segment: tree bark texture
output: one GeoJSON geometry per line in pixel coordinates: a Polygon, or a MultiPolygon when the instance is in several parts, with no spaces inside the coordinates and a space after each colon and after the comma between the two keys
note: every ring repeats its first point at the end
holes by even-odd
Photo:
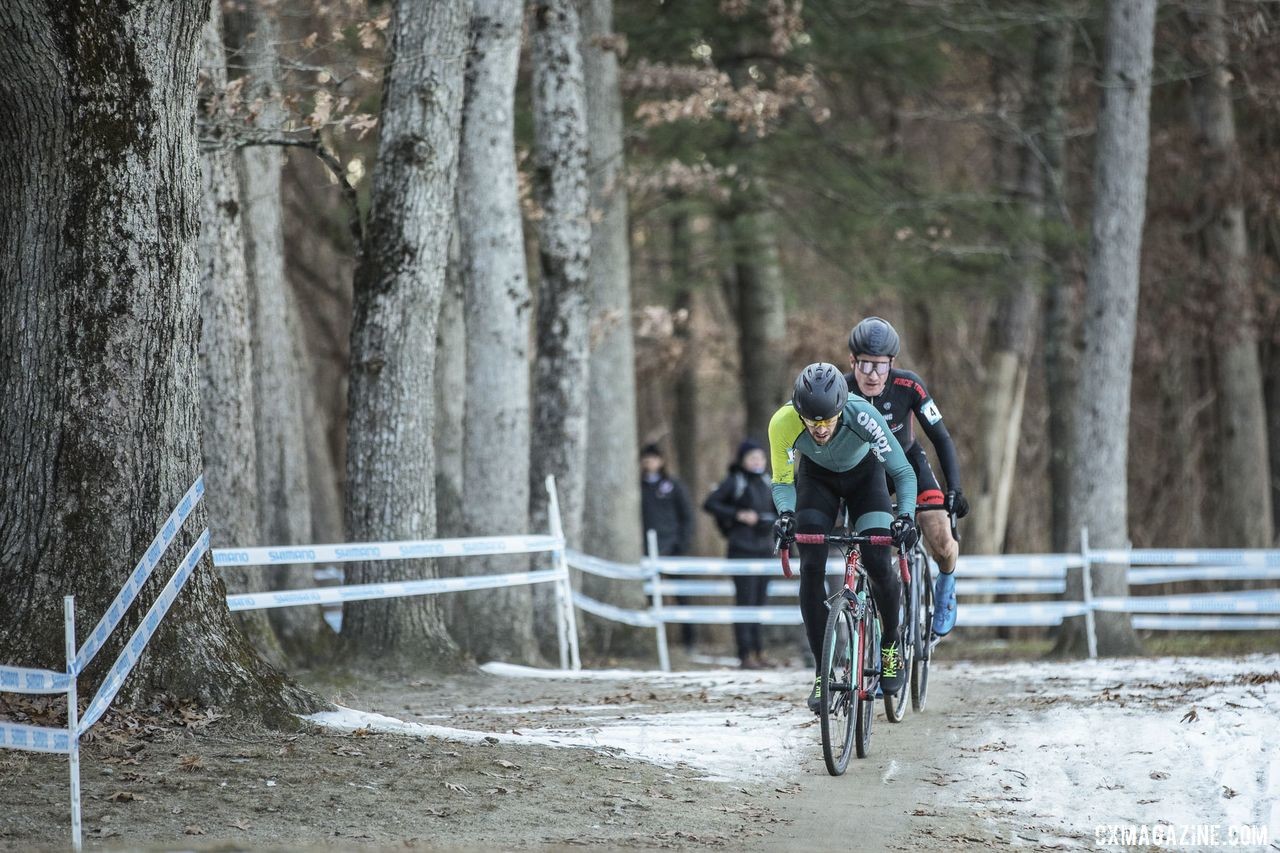
{"type": "Polygon", "coordinates": [[[734,304],[739,336],[740,376],[746,411],[746,435],[767,444],[769,422],[776,409],[789,398],[788,356],[786,349],[786,319],[784,293],[773,213],[757,206],[743,206],[730,212],[729,232],[732,240],[735,287],[734,304]]]}
{"type": "MultiPolygon", "coordinates": [[[[582,55],[584,79],[592,81],[585,91],[591,221],[589,275],[591,299],[590,328],[590,374],[586,466],[589,472],[584,499],[591,510],[584,517],[584,542],[589,542],[593,555],[624,562],[635,562],[641,555],[641,512],[637,468],[638,448],[636,428],[636,365],[632,323],[629,231],[623,143],[623,118],[613,19],[613,0],[578,0],[582,16],[582,55]]],[[[590,596],[635,608],[645,607],[644,591],[635,583],[583,575],[583,590],[590,596]]],[[[609,634],[616,651],[619,638],[615,624],[609,634]]],[[[641,642],[652,645],[647,633],[641,642]]]]}
{"type": "Polygon", "coordinates": [[[1043,174],[1046,271],[1044,318],[1044,354],[1048,404],[1049,464],[1052,551],[1060,553],[1078,547],[1078,531],[1069,528],[1069,506],[1072,435],[1078,359],[1079,316],[1074,257],[1065,188],[1066,174],[1066,123],[1064,104],[1073,61],[1075,20],[1067,16],[1038,26],[1036,37],[1036,67],[1046,67],[1042,132],[1039,140],[1043,174]]]}
{"type": "MultiPolygon", "coordinates": [[[[1107,548],[1123,548],[1128,542],[1127,475],[1130,399],[1149,148],[1149,117],[1155,0],[1109,0],[1101,107],[1098,129],[1085,313],[1085,345],[1080,374],[1089,379],[1088,393],[1080,396],[1077,408],[1072,496],[1073,517],[1088,528],[1091,546],[1107,548]]],[[[1139,645],[1128,614],[1099,612],[1097,616],[1098,651],[1106,656],[1133,653],[1139,645]]],[[[1127,576],[1123,566],[1096,566],[1093,573],[1094,595],[1127,595],[1127,576]]],[[[1062,642],[1081,649],[1078,618],[1060,634],[1062,642]]]]}
{"type": "MultiPolygon", "coordinates": [[[[201,140],[201,219],[198,248],[201,292],[200,383],[207,507],[213,547],[242,547],[260,543],[257,492],[258,484],[251,324],[249,314],[249,288],[241,220],[241,206],[232,141],[216,136],[201,140]]],[[[216,9],[203,30],[200,65],[212,93],[222,92],[227,85],[226,56],[221,35],[221,14],[216,9]]],[[[258,649],[280,665],[285,657],[265,610],[241,612],[236,619],[258,649]]],[[[218,570],[229,592],[236,593],[265,591],[267,574],[261,567],[226,567],[218,570]]]]}
{"type": "Polygon", "coordinates": [[[1197,217],[1205,288],[1214,301],[1215,315],[1210,341],[1216,376],[1219,451],[1212,455],[1219,464],[1217,518],[1213,544],[1226,547],[1266,548],[1272,543],[1271,490],[1269,481],[1267,427],[1258,341],[1257,314],[1245,224],[1240,154],[1236,136],[1224,0],[1196,0],[1185,7],[1191,30],[1190,58],[1200,73],[1191,76],[1192,114],[1202,173],[1197,217]]]}
{"type": "MultiPolygon", "coordinates": [[[[389,51],[390,62],[384,83],[377,162],[374,170],[367,242],[356,273],[352,335],[347,474],[347,528],[353,541],[428,539],[436,533],[435,466],[433,445],[435,341],[454,211],[467,20],[465,0],[447,0],[426,4],[403,0],[393,7],[389,51]]],[[[346,607],[343,636],[354,654],[447,664],[457,655],[433,596],[360,602],[346,607]]],[[[348,583],[386,582],[434,575],[433,568],[403,562],[348,565],[348,583]]]]}
{"type": "MultiPolygon", "coordinates": [[[[251,145],[241,149],[238,169],[245,251],[249,277],[252,311],[260,541],[246,544],[297,545],[315,543],[308,467],[306,410],[302,387],[305,370],[297,355],[301,330],[285,275],[281,186],[284,152],[275,146],[251,145]]],[[[246,96],[263,104],[256,126],[271,132],[283,126],[275,11],[255,2],[229,7],[224,16],[228,44],[236,57],[232,70],[248,78],[246,96]]],[[[268,614],[286,652],[301,659],[310,657],[325,625],[315,607],[272,608],[268,614]]],[[[314,586],[311,566],[280,566],[264,569],[274,590],[314,586]]]]}
{"type": "MultiPolygon", "coordinates": [[[[200,471],[199,333],[200,289],[197,252],[200,180],[194,128],[197,48],[208,7],[197,1],[66,8],[15,0],[0,7],[0,142],[6,152],[0,171],[0,296],[5,309],[0,318],[0,391],[9,402],[0,419],[0,661],[63,669],[62,595],[75,594],[82,625],[102,614],[163,522],[200,471]]],[[[260,660],[226,611],[223,588],[206,557],[193,575],[125,686],[126,701],[157,691],[168,691],[278,721],[302,697],[260,660]]],[[[97,682],[207,520],[202,504],[185,525],[147,587],[84,679],[97,682]]]]}
{"type": "Polygon", "coordinates": [[[671,216],[670,225],[672,290],[675,294],[673,306],[675,311],[674,333],[681,342],[682,348],[680,367],[674,383],[674,395],[672,435],[678,469],[690,494],[695,497],[703,494],[699,474],[699,418],[698,375],[699,351],[697,338],[693,333],[694,315],[697,305],[692,259],[692,231],[688,213],[682,210],[671,216]]]}
{"type": "Polygon", "coordinates": [[[538,450],[531,458],[531,525],[539,531],[547,527],[547,496],[542,482],[549,473],[556,477],[563,527],[570,546],[594,548],[583,540],[588,384],[588,336],[590,303],[588,273],[590,245],[589,198],[587,175],[586,109],[578,16],[573,0],[533,0],[530,19],[532,48],[535,198],[541,211],[538,223],[540,282],[536,313],[536,353],[533,384],[532,446],[538,450]]]}
{"type": "MultiPolygon", "coordinates": [[[[463,479],[470,498],[463,504],[465,528],[469,535],[497,535],[529,532],[530,385],[528,369],[530,293],[526,270],[514,144],[515,89],[522,28],[522,4],[503,0],[472,0],[459,171],[459,224],[467,342],[465,357],[465,429],[461,429],[463,479]]],[[[500,659],[529,664],[538,658],[533,621],[533,590],[528,586],[515,586],[462,597],[460,617],[452,621],[460,645],[479,660],[500,659]]],[[[468,559],[469,573],[497,573],[528,568],[526,558],[493,557],[468,559]]]]}

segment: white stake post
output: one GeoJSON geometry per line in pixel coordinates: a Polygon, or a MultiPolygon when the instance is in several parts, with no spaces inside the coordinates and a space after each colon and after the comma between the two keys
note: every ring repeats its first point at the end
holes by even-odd
{"type": "Polygon", "coordinates": [[[80,799],[80,771],[79,764],[77,680],[75,668],[76,650],[74,596],[65,596],[64,603],[65,648],[67,670],[69,677],[67,696],[68,709],[67,714],[69,744],[70,799],[71,809],[72,837],[74,850],[80,851],[82,846],[82,833],[80,799]]]}
{"type": "Polygon", "coordinates": [[[560,651],[561,669],[581,670],[578,632],[572,594],[572,585],[565,551],[566,547],[554,475],[547,475],[545,483],[549,498],[548,513],[551,535],[562,542],[561,547],[553,552],[554,567],[563,574],[555,584],[558,611],[557,628],[560,651]]]}
{"type": "Polygon", "coordinates": [[[1085,621],[1088,658],[1097,659],[1097,643],[1095,617],[1093,606],[1091,575],[1091,567],[1092,563],[1089,545],[1088,527],[1081,527],[1082,575],[1083,602],[1086,608],[1085,614],[1085,621]]]}
{"type": "Polygon", "coordinates": [[[661,574],[657,561],[659,554],[656,531],[651,529],[646,532],[646,540],[651,580],[652,612],[655,619],[655,625],[657,648],[661,671],[670,672],[670,664],[666,624],[663,618],[663,598],[661,588],[661,574]]]}

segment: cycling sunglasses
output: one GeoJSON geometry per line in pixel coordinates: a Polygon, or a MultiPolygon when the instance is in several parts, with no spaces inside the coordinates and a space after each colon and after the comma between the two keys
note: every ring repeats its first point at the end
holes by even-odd
{"type": "Polygon", "coordinates": [[[801,416],[801,420],[806,426],[814,428],[823,428],[833,426],[839,421],[840,412],[828,418],[817,420],[811,419],[801,416]]]}
{"type": "Polygon", "coordinates": [[[864,375],[870,375],[874,373],[882,376],[887,375],[891,368],[891,362],[876,362],[864,360],[856,360],[856,369],[864,375]]]}

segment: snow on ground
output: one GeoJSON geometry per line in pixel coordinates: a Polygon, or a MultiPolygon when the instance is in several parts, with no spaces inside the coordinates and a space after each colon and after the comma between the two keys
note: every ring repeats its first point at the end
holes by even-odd
{"type": "Polygon", "coordinates": [[[987,686],[1000,699],[978,742],[959,746],[974,762],[950,769],[962,783],[949,788],[997,820],[1016,817],[1072,835],[1094,838],[1097,826],[1159,824],[1170,826],[1218,825],[1225,839],[1229,826],[1267,826],[1271,840],[1280,840],[1280,750],[1276,736],[1280,726],[1280,654],[1236,659],[1140,659],[1061,663],[1033,662],[997,665],[948,665],[947,675],[987,686]]]}
{"type": "MultiPolygon", "coordinates": [[[[493,738],[500,742],[603,750],[665,766],[686,765],[707,773],[707,779],[728,781],[785,778],[795,775],[801,762],[813,758],[813,717],[794,702],[761,701],[761,696],[802,695],[806,676],[794,671],[723,671],[669,672],[624,670],[582,671],[537,669],[493,662],[482,667],[489,675],[508,678],[608,681],[632,686],[677,687],[695,697],[703,691],[723,696],[754,697],[752,701],[730,703],[734,706],[692,710],[684,706],[668,712],[644,712],[619,715],[619,705],[475,707],[471,711],[500,715],[507,713],[525,716],[545,711],[568,711],[574,714],[573,726],[525,727],[504,732],[479,731],[409,721],[346,708],[310,715],[308,721],[346,732],[361,729],[472,742],[493,738]]],[[[448,719],[448,714],[429,714],[423,719],[448,719]]]]}
{"type": "MultiPolygon", "coordinates": [[[[1273,841],[1280,838],[1280,654],[1236,659],[1147,659],[1065,662],[1038,661],[986,664],[939,662],[932,675],[949,700],[931,703],[930,716],[939,723],[952,713],[966,725],[938,728],[945,740],[926,767],[937,773],[926,790],[969,810],[1017,843],[1029,832],[1044,843],[1091,842],[1098,825],[1173,825],[1266,826],[1273,841]]],[[[670,673],[623,670],[576,672],[490,664],[484,670],[493,678],[599,682],[635,693],[636,699],[623,704],[534,705],[468,708],[497,719],[488,732],[405,720],[346,709],[310,716],[315,723],[348,731],[359,728],[473,742],[483,740],[602,750],[666,766],[688,765],[717,780],[794,779],[819,752],[817,727],[800,700],[807,685],[805,671],[714,670],[670,673]],[[645,689],[665,691],[662,702],[642,699],[645,689]],[[518,729],[500,724],[507,714],[522,716],[518,729]],[[561,712],[548,719],[535,719],[544,710],[561,712]]],[[[449,719],[433,713],[419,719],[449,719]]]]}

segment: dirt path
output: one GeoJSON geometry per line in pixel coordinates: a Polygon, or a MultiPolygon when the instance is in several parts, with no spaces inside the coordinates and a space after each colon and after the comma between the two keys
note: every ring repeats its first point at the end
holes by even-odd
{"type": "MultiPolygon", "coordinates": [[[[1280,655],[1250,658],[938,665],[926,710],[892,726],[877,709],[871,758],[852,761],[845,777],[829,777],[821,761],[817,721],[801,705],[808,673],[799,670],[746,673],[739,671],[551,673],[501,667],[460,677],[308,675],[311,686],[344,707],[297,734],[245,730],[216,715],[175,704],[109,715],[83,750],[84,820],[87,849],[301,850],[305,849],[679,848],[936,851],[985,847],[1092,847],[1098,825],[1166,822],[1260,827],[1280,839],[1280,746],[1270,734],[1280,713],[1280,655]]],[[[0,751],[0,850],[62,849],[67,836],[66,759],[0,751]]],[[[9,703],[0,715],[39,725],[58,725],[57,708],[9,703]]]]}

